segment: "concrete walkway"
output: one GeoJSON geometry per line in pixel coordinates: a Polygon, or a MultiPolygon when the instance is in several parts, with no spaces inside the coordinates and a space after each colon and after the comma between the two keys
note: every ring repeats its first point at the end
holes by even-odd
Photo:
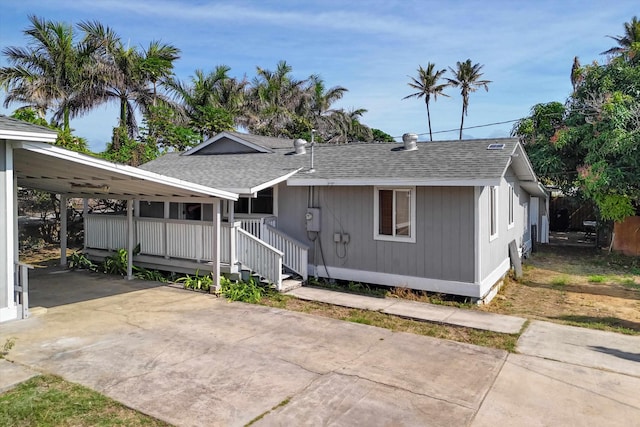
{"type": "Polygon", "coordinates": [[[36,373],[53,373],[105,394],[133,408],[178,426],[242,426],[262,415],[256,426],[450,425],[465,426],[523,425],[640,426],[640,371],[640,338],[533,321],[520,338],[517,355],[492,349],[261,306],[227,302],[214,296],[162,286],[149,287],[148,282],[118,280],[102,275],[68,272],[32,278],[32,302],[46,309],[34,310],[35,315],[27,320],[5,323],[0,328],[0,343],[15,338],[15,346],[0,364],[0,389],[36,373]]]}
{"type": "Polygon", "coordinates": [[[515,334],[520,332],[526,321],[524,318],[451,307],[391,298],[379,298],[334,291],[326,289],[302,287],[287,292],[287,294],[306,300],[315,301],[352,308],[371,310],[413,319],[440,323],[510,334],[515,334]]]}

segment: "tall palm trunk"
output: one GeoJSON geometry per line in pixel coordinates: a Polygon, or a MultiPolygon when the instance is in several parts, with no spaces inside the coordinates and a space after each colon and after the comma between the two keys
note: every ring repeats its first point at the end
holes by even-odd
{"type": "Polygon", "coordinates": [[[462,134],[464,123],[465,109],[464,105],[463,107],[461,117],[461,122],[459,134],[459,140],[462,140],[462,134]]]}
{"type": "Polygon", "coordinates": [[[127,100],[125,99],[121,99],[120,102],[120,126],[126,128],[127,122],[127,100]]]}
{"type": "Polygon", "coordinates": [[[426,107],[427,111],[428,119],[428,125],[429,129],[430,141],[433,141],[432,135],[432,131],[430,117],[429,98],[425,98],[426,107]]]}

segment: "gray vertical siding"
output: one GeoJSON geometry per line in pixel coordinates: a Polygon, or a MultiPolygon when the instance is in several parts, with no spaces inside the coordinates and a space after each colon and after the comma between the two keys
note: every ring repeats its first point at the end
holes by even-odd
{"type": "MultiPolygon", "coordinates": [[[[320,239],[327,266],[445,280],[474,282],[474,193],[472,187],[417,187],[416,192],[416,243],[382,241],[374,239],[374,187],[337,187],[317,187],[313,205],[321,208],[321,226],[320,239]],[[350,234],[350,242],[345,249],[344,245],[334,243],[334,233],[350,234]]],[[[308,187],[289,187],[281,185],[279,195],[279,211],[278,226],[287,233],[313,247],[314,243],[309,240],[305,228],[304,214],[306,210],[308,193],[308,187]]],[[[313,252],[309,258],[313,264],[313,252]]],[[[320,253],[317,258],[320,265],[320,253]]]]}
{"type": "Polygon", "coordinates": [[[530,196],[519,184],[510,167],[498,188],[498,236],[490,242],[489,227],[489,187],[482,188],[479,202],[480,224],[479,249],[481,268],[479,281],[483,280],[504,262],[508,257],[508,243],[515,240],[518,247],[522,247],[525,242],[529,240],[530,230],[525,225],[525,204],[529,203],[530,196]],[[514,189],[514,226],[509,228],[508,224],[509,202],[509,188],[510,184],[514,189]]]}

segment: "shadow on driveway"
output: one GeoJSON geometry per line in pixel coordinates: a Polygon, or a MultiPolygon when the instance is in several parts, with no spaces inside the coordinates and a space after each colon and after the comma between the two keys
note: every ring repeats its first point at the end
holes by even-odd
{"type": "Polygon", "coordinates": [[[166,285],[158,282],[135,280],[130,280],[117,276],[85,271],[73,271],[58,267],[47,268],[31,270],[29,274],[29,306],[49,308],[86,301],[147,289],[166,285]]]}

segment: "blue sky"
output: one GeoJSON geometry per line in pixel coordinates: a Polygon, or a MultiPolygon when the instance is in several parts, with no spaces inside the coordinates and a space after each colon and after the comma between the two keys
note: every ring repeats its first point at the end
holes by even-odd
{"type": "MultiPolygon", "coordinates": [[[[294,77],[302,79],[314,73],[322,76],[328,86],[340,85],[349,89],[337,107],[367,109],[362,122],[396,136],[408,132],[427,133],[426,110],[422,100],[401,100],[412,91],[407,85],[410,75],[416,75],[417,67],[433,61],[438,68],[455,67],[456,61],[470,60],[483,64],[484,78],[492,81],[487,92],[482,90],[472,94],[465,126],[475,126],[525,117],[535,103],[566,100],[571,88],[569,76],[574,55],[584,63],[607,60],[599,54],[616,43],[606,35],[621,35],[623,24],[639,13],[637,0],[601,1],[597,0],[477,1],[386,0],[260,1],[80,0],[3,0],[0,18],[0,47],[27,45],[22,31],[29,25],[27,15],[34,14],[43,18],[75,24],[84,20],[97,20],[113,28],[126,42],[145,47],[152,39],[173,44],[183,50],[174,70],[179,78],[187,80],[197,68],[208,72],[221,63],[230,66],[232,75],[254,77],[256,66],[273,70],[279,60],[286,60],[293,68],[294,77]]],[[[75,133],[88,139],[94,152],[103,150],[117,121],[117,110],[114,105],[97,108],[93,113],[72,121],[75,133]]],[[[452,88],[447,91],[451,98],[440,97],[431,107],[433,131],[455,129],[459,126],[461,107],[459,91],[452,88]]],[[[465,130],[466,137],[485,137],[508,136],[511,124],[465,130]]],[[[456,139],[457,132],[435,134],[433,139],[456,139]]],[[[0,112],[9,113],[20,105],[12,105],[0,112]]],[[[7,66],[2,56],[0,65],[7,66]]]]}

